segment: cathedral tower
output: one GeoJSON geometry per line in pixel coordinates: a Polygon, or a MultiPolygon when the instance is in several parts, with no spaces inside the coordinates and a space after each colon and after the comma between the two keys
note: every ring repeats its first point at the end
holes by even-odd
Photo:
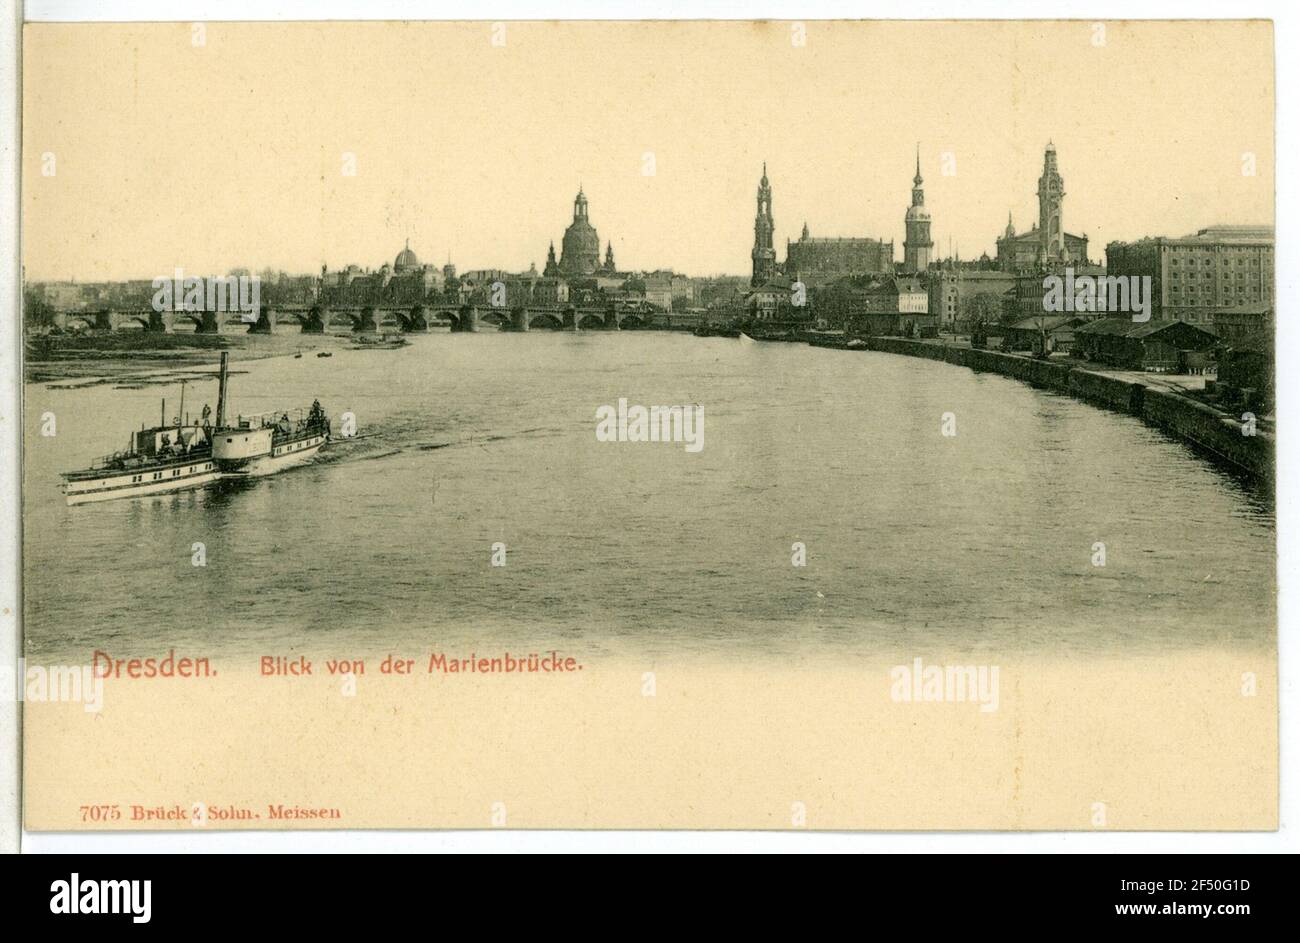
{"type": "Polygon", "coordinates": [[[751,285],[756,286],[761,285],[776,273],[776,258],[773,242],[774,221],[772,214],[772,193],[764,161],[763,172],[757,194],[757,211],[755,223],[755,240],[751,255],[753,264],[751,285]]]}
{"type": "Polygon", "coordinates": [[[1067,259],[1063,222],[1063,199],[1065,194],[1063,181],[1057,169],[1057,156],[1054,144],[1049,141],[1045,152],[1043,173],[1039,180],[1038,193],[1040,214],[1039,221],[1040,244],[1039,253],[1039,265],[1048,265],[1067,259]]]}
{"type": "Polygon", "coordinates": [[[923,179],[919,168],[919,144],[917,154],[916,171],[913,182],[912,202],[905,216],[904,265],[904,271],[914,273],[924,273],[929,266],[933,244],[930,231],[931,227],[930,215],[924,204],[923,179]]]}

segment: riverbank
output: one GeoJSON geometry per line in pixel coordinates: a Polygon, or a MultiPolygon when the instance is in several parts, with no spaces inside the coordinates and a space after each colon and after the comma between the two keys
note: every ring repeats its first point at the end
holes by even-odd
{"type": "Polygon", "coordinates": [[[863,337],[860,344],[849,348],[847,339],[805,334],[800,337],[811,345],[846,350],[866,350],[941,361],[977,371],[994,373],[1134,416],[1222,462],[1255,477],[1271,481],[1275,475],[1275,440],[1268,432],[1246,426],[1240,421],[1178,392],[1114,376],[1067,361],[1047,360],[938,342],[888,337],[863,337]]]}

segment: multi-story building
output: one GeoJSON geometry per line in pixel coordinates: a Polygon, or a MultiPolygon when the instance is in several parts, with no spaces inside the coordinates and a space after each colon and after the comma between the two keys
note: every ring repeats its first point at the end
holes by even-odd
{"type": "MultiPolygon", "coordinates": [[[[1018,274],[1015,278],[1013,289],[1004,306],[1004,313],[1010,318],[1021,319],[1040,316],[1046,313],[1057,313],[1048,311],[1044,302],[1049,290],[1044,283],[1045,277],[1042,272],[1018,274]]],[[[1107,269],[1103,266],[1084,263],[1077,266],[1071,266],[1071,270],[1076,278],[1084,276],[1101,279],[1107,275],[1107,269]]],[[[1103,317],[1106,311],[1091,312],[1089,317],[1103,317]]]]}
{"type": "Polygon", "coordinates": [[[671,312],[673,308],[673,274],[669,272],[658,271],[645,274],[642,279],[644,286],[644,297],[647,302],[664,311],[671,312]]]}
{"type": "Polygon", "coordinates": [[[745,296],[744,303],[746,315],[757,321],[772,322],[784,322],[803,319],[807,316],[806,310],[797,309],[794,303],[795,293],[792,281],[783,275],[775,274],[750,290],[745,296]]]}
{"type": "Polygon", "coordinates": [[[936,319],[929,312],[929,294],[924,284],[918,277],[886,275],[845,278],[835,283],[814,290],[814,304],[818,319],[834,327],[866,334],[931,333],[936,319]]]}
{"type": "Polygon", "coordinates": [[[936,315],[940,330],[949,331],[967,328],[972,318],[972,303],[979,309],[979,316],[988,323],[1001,319],[1006,306],[1005,301],[1015,288],[1018,277],[1013,273],[987,269],[977,269],[952,266],[931,270],[926,277],[929,295],[929,312],[936,315]],[[989,295],[987,300],[975,304],[969,300],[978,295],[989,295]]]}
{"type": "Polygon", "coordinates": [[[1106,247],[1108,276],[1150,276],[1154,319],[1181,320],[1212,327],[1226,312],[1270,311],[1274,303],[1273,273],[1274,255],[1274,229],[1263,226],[1222,225],[1205,228],[1193,235],[1180,238],[1155,237],[1131,242],[1112,242],[1106,247]]]}
{"type": "Polygon", "coordinates": [[[835,279],[850,276],[892,273],[894,265],[894,243],[866,237],[840,237],[812,238],[805,222],[799,241],[787,241],[787,254],[784,268],[786,276],[813,285],[824,284],[835,279]]]}

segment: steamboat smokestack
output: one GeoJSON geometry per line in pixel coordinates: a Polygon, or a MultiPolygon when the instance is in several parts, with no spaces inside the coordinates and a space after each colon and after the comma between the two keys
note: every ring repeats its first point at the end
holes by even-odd
{"type": "Polygon", "coordinates": [[[216,428],[221,429],[224,425],[228,372],[228,352],[222,351],[220,356],[218,400],[216,414],[216,428]]]}

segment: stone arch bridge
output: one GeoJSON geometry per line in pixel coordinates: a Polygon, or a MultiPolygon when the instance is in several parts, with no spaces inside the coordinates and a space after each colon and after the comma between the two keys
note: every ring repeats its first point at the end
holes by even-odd
{"type": "Polygon", "coordinates": [[[434,325],[448,325],[453,332],[476,332],[485,324],[501,330],[525,332],[540,329],[563,330],[610,330],[650,328],[655,322],[655,312],[642,306],[612,305],[601,307],[579,307],[571,305],[537,305],[506,307],[440,304],[390,305],[316,305],[306,306],[263,306],[255,319],[239,311],[221,312],[162,311],[112,308],[58,312],[53,317],[54,325],[63,331],[76,328],[105,331],[139,328],[154,333],[172,333],[178,323],[192,323],[196,332],[216,334],[244,328],[250,334],[271,334],[280,326],[297,325],[303,333],[326,333],[332,326],[347,326],[355,333],[376,332],[385,327],[395,327],[404,333],[428,331],[434,325]]]}

